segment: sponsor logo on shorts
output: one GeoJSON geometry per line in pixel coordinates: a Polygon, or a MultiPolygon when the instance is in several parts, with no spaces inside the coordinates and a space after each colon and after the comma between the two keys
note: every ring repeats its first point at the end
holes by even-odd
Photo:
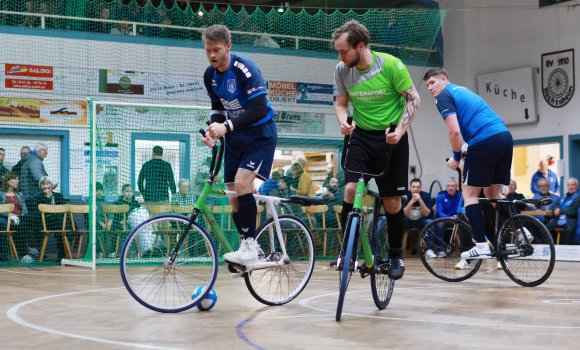
{"type": "Polygon", "coordinates": [[[398,186],[397,191],[405,190],[405,187],[399,187],[398,186]]]}

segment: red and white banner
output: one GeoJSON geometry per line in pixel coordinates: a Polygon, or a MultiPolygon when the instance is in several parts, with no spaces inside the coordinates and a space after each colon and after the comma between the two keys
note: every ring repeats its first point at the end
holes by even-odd
{"type": "Polygon", "coordinates": [[[54,70],[52,66],[45,66],[22,64],[13,64],[5,63],[5,74],[7,77],[12,76],[33,77],[38,78],[53,78],[54,70]]]}
{"type": "Polygon", "coordinates": [[[5,87],[8,88],[22,89],[37,90],[48,90],[53,91],[53,80],[37,80],[17,79],[5,78],[5,87]]]}

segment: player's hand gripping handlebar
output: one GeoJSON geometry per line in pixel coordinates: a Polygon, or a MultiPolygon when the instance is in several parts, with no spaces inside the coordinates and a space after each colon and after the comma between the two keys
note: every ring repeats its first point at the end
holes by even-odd
{"type": "MultiPolygon", "coordinates": [[[[219,138],[220,145],[219,150],[219,154],[216,146],[212,147],[212,158],[208,174],[209,174],[208,179],[213,182],[218,173],[221,166],[224,150],[224,145],[223,147],[224,140],[223,136],[219,138]]],[[[204,137],[206,136],[206,131],[203,129],[199,129],[200,134],[204,137]]]]}

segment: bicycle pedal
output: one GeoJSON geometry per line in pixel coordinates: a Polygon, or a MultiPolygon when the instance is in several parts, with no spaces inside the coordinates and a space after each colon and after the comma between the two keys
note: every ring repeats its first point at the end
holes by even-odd
{"type": "Polygon", "coordinates": [[[365,278],[370,275],[371,271],[374,267],[368,268],[364,263],[361,267],[360,265],[359,271],[361,275],[361,278],[365,278]]]}
{"type": "Polygon", "coordinates": [[[229,272],[231,272],[232,274],[243,273],[241,274],[245,273],[246,269],[247,268],[243,265],[226,261],[228,263],[227,267],[229,272]]]}
{"type": "Polygon", "coordinates": [[[388,274],[389,269],[390,267],[390,263],[388,262],[384,262],[374,266],[375,272],[379,274],[388,274]]]}

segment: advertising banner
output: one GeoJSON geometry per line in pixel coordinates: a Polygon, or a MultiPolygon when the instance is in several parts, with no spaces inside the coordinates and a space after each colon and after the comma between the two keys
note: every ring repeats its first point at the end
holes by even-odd
{"type": "Polygon", "coordinates": [[[86,101],[66,101],[29,98],[0,97],[0,121],[23,122],[53,124],[64,124],[87,125],[86,101]]]}

